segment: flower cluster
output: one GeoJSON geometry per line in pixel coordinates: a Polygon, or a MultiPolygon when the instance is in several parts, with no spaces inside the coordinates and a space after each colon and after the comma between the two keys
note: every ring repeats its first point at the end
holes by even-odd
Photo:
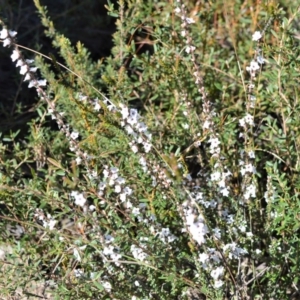
{"type": "Polygon", "coordinates": [[[256,124],[254,122],[254,118],[251,114],[247,113],[244,117],[239,120],[239,122],[240,126],[245,128],[245,130],[248,126],[252,127],[256,124]]]}
{"type": "Polygon", "coordinates": [[[219,162],[218,162],[214,165],[214,169],[215,171],[211,174],[211,178],[212,182],[216,182],[219,188],[219,192],[224,196],[228,197],[229,195],[229,187],[227,183],[227,178],[231,176],[232,174],[229,170],[225,171],[220,168],[219,167],[219,162]]]}
{"type": "Polygon", "coordinates": [[[9,30],[4,27],[0,32],[0,37],[3,41],[3,46],[9,46],[14,48],[11,58],[14,63],[16,60],[16,67],[20,67],[20,74],[24,76],[24,81],[29,81],[29,88],[35,87],[37,92],[41,99],[47,102],[48,106],[48,110],[53,119],[55,119],[60,129],[65,135],[69,141],[70,145],[70,150],[76,153],[76,161],[78,165],[83,161],[89,160],[89,155],[81,150],[76,140],[78,137],[78,132],[74,131],[72,132],[68,124],[65,124],[63,117],[63,113],[60,113],[56,110],[54,102],[53,102],[44,90],[47,83],[45,79],[38,79],[36,74],[37,68],[32,66],[34,60],[25,59],[22,54],[16,42],[16,38],[17,32],[9,30]]]}
{"type": "Polygon", "coordinates": [[[135,259],[141,261],[145,261],[148,256],[141,248],[135,245],[132,245],[130,249],[132,254],[135,259]]]}
{"type": "MultiPolygon", "coordinates": [[[[222,254],[213,249],[207,253],[201,254],[204,261],[203,255],[207,257],[206,265],[214,282],[216,288],[223,286],[222,278],[224,275],[224,259],[229,259],[244,256],[248,251],[230,244],[226,244],[221,240],[223,229],[218,227],[208,229],[204,217],[206,210],[218,207],[219,213],[223,216],[225,223],[228,227],[227,231],[234,235],[237,230],[233,224],[238,224],[243,221],[235,220],[235,214],[228,212],[227,208],[222,208],[223,204],[223,197],[231,197],[230,185],[229,184],[232,173],[224,164],[224,160],[221,156],[221,138],[216,131],[217,126],[213,123],[216,115],[209,100],[203,84],[203,79],[200,73],[199,67],[196,63],[195,54],[196,49],[192,43],[191,35],[188,29],[189,25],[193,23],[193,20],[189,21],[186,13],[185,6],[178,0],[175,12],[181,18],[182,28],[181,35],[185,41],[186,45],[186,51],[190,56],[194,66],[193,74],[198,90],[202,97],[202,126],[203,130],[208,137],[209,151],[211,155],[213,164],[210,172],[198,172],[201,176],[200,181],[204,186],[214,187],[209,196],[214,195],[215,199],[207,199],[201,189],[201,184],[188,194],[191,201],[185,201],[182,207],[185,223],[189,232],[194,240],[200,245],[207,243],[207,238],[210,236],[221,241],[222,245],[222,254]],[[204,210],[199,212],[199,206],[204,210]],[[211,261],[207,258],[211,257],[211,261]]],[[[249,94],[246,114],[239,120],[239,124],[243,129],[243,133],[239,134],[244,140],[247,145],[250,132],[254,125],[254,118],[250,111],[255,105],[256,98],[253,92],[255,86],[252,81],[255,79],[257,72],[261,69],[261,65],[265,62],[260,50],[258,48],[257,55],[246,69],[250,74],[251,81],[248,87],[249,94]]],[[[256,197],[256,187],[254,181],[251,180],[252,176],[256,171],[252,161],[256,155],[249,145],[245,151],[248,155],[246,160],[241,159],[241,174],[250,180],[243,180],[243,199],[248,200],[256,197]]],[[[257,41],[263,36],[257,31],[253,36],[253,41],[257,41]]]]}
{"type": "MultiPolygon", "coordinates": [[[[242,189],[244,193],[243,199],[239,201],[241,204],[245,204],[251,198],[256,198],[256,187],[253,176],[256,172],[255,167],[253,164],[255,158],[255,154],[253,148],[253,135],[252,130],[255,125],[254,118],[253,114],[256,103],[256,97],[254,92],[255,86],[255,82],[257,74],[261,69],[262,65],[265,63],[265,59],[263,58],[261,49],[258,46],[255,51],[254,59],[250,63],[246,68],[250,75],[250,79],[247,88],[248,95],[246,105],[246,113],[239,121],[239,125],[244,129],[239,135],[240,138],[243,138],[244,145],[247,145],[244,150],[240,151],[240,155],[241,157],[239,162],[240,168],[240,172],[243,176],[242,189]]],[[[252,35],[252,40],[258,43],[263,35],[261,32],[257,31],[252,35]]]]}
{"type": "Polygon", "coordinates": [[[135,153],[139,152],[138,147],[139,144],[143,145],[144,151],[146,153],[147,153],[151,150],[151,146],[152,146],[150,142],[151,138],[151,134],[148,131],[148,129],[145,123],[139,121],[140,117],[136,109],[128,109],[128,107],[123,104],[120,104],[120,110],[122,118],[121,124],[124,128],[127,133],[128,134],[132,137],[132,141],[130,142],[130,146],[133,152],[135,153]]]}
{"type": "Polygon", "coordinates": [[[119,252],[119,248],[113,245],[114,238],[110,235],[105,235],[105,244],[103,248],[102,254],[103,254],[105,258],[109,257],[109,259],[113,261],[116,265],[116,266],[120,266],[120,263],[118,262],[122,257],[122,256],[119,252]]]}
{"type": "Polygon", "coordinates": [[[22,54],[18,48],[15,40],[17,33],[16,31],[6,30],[8,29],[4,28],[0,31],[0,37],[3,41],[3,45],[4,47],[9,46],[13,46],[14,48],[13,52],[11,56],[12,61],[15,62],[16,60],[16,67],[20,67],[20,74],[25,76],[24,77],[24,81],[29,81],[29,88],[34,87],[36,87],[39,93],[39,87],[44,87],[47,83],[45,79],[41,79],[39,80],[37,79],[35,74],[37,70],[37,68],[36,67],[32,67],[33,60],[25,59],[23,58],[22,54]]]}
{"type": "Polygon", "coordinates": [[[140,261],[147,262],[146,258],[147,260],[148,255],[145,251],[146,248],[147,250],[147,243],[149,240],[149,238],[147,237],[140,237],[139,240],[139,247],[133,244],[130,249],[132,254],[135,259],[140,261]]]}
{"type": "Polygon", "coordinates": [[[154,164],[146,160],[146,154],[149,153],[152,147],[151,141],[152,135],[148,130],[147,125],[141,121],[141,117],[136,109],[130,109],[125,105],[121,103],[118,107],[109,100],[107,98],[104,102],[109,110],[115,112],[119,112],[121,115],[121,126],[124,127],[126,133],[132,138],[129,145],[133,153],[139,156],[139,162],[142,168],[145,173],[150,174],[153,182],[153,186],[157,186],[157,179],[160,184],[166,188],[170,187],[172,181],[167,175],[165,169],[158,164],[154,164]],[[143,151],[141,151],[141,146],[143,146],[143,151]]]}
{"type": "Polygon", "coordinates": [[[216,249],[212,248],[208,248],[206,253],[200,253],[199,256],[199,261],[202,265],[202,268],[207,271],[210,271],[211,276],[214,281],[214,287],[216,288],[220,288],[224,283],[222,279],[222,278],[224,274],[224,267],[220,266],[216,266],[221,263],[221,255],[216,249]]]}
{"type": "Polygon", "coordinates": [[[17,34],[17,32],[16,31],[8,30],[7,28],[3,28],[0,32],[0,39],[4,40],[2,41],[3,43],[3,47],[10,46],[13,42],[13,40],[17,34]]]}
{"type": "Polygon", "coordinates": [[[122,203],[128,208],[132,208],[133,206],[128,197],[132,194],[132,190],[129,186],[125,186],[125,179],[119,175],[119,169],[115,167],[112,167],[104,166],[103,175],[103,180],[99,183],[98,188],[98,192],[99,196],[103,196],[105,194],[105,190],[107,186],[107,185],[113,188],[114,188],[114,193],[119,194],[119,198],[121,202],[122,203]]]}
{"type": "Polygon", "coordinates": [[[162,228],[161,231],[156,233],[160,240],[165,244],[167,244],[171,243],[177,239],[177,237],[171,233],[170,229],[168,228],[162,228]]]}
{"type": "Polygon", "coordinates": [[[48,228],[46,229],[52,230],[54,229],[57,222],[50,214],[45,215],[43,211],[40,209],[36,209],[34,216],[35,220],[37,220],[37,222],[42,223],[43,227],[48,228]]]}
{"type": "Polygon", "coordinates": [[[204,217],[194,209],[191,202],[189,201],[185,201],[182,205],[184,217],[186,222],[185,223],[187,227],[188,232],[189,232],[194,240],[200,245],[202,245],[206,240],[205,236],[209,231],[207,226],[206,226],[204,217]]]}

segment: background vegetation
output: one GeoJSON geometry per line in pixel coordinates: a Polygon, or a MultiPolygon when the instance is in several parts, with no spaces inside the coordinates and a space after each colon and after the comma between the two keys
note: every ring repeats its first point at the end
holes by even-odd
{"type": "Polygon", "coordinates": [[[49,1],[4,1],[0,2],[1,42],[9,46],[1,48],[0,59],[1,134],[0,138],[1,270],[0,286],[2,299],[299,299],[299,162],[300,155],[299,122],[299,8],[296,1],[229,1],[225,6],[223,1],[91,1],[49,1]],[[32,64],[25,59],[35,59],[32,64]]]}

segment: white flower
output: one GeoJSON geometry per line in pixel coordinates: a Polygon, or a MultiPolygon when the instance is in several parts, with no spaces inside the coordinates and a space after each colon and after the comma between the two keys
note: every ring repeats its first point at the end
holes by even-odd
{"type": "Polygon", "coordinates": [[[119,185],[115,185],[115,191],[116,193],[120,193],[121,191],[121,186],[119,185]]]}
{"type": "Polygon", "coordinates": [[[254,173],[255,175],[256,171],[255,165],[254,167],[251,163],[246,165],[245,164],[245,168],[246,172],[254,173]]]}
{"type": "Polygon", "coordinates": [[[126,200],[127,195],[125,193],[121,193],[120,196],[120,200],[123,202],[127,201],[126,200]]]}
{"type": "Polygon", "coordinates": [[[107,256],[109,256],[114,253],[114,246],[110,245],[108,247],[104,247],[102,253],[107,256]]]}
{"type": "Polygon", "coordinates": [[[178,7],[177,6],[174,10],[175,13],[179,14],[181,11],[182,10],[178,7]]]}
{"type": "Polygon", "coordinates": [[[75,277],[83,277],[84,275],[84,271],[80,269],[75,269],[74,272],[75,277]]]}
{"type": "Polygon", "coordinates": [[[104,236],[105,240],[105,244],[106,243],[108,244],[114,241],[114,237],[108,234],[105,234],[104,236]]]}
{"type": "Polygon", "coordinates": [[[219,139],[217,138],[213,138],[211,137],[209,141],[211,143],[210,147],[213,148],[217,148],[220,143],[219,139]]]}
{"type": "Polygon", "coordinates": [[[73,131],[70,136],[71,139],[76,140],[78,138],[79,134],[77,131],[73,131]]]}
{"type": "Polygon", "coordinates": [[[3,42],[3,47],[9,46],[11,43],[11,39],[10,38],[6,38],[3,42]]]}
{"type": "Polygon", "coordinates": [[[137,109],[130,109],[129,114],[131,116],[128,116],[134,120],[133,122],[136,123],[140,116],[139,115],[137,109]]]}
{"type": "Polygon", "coordinates": [[[250,95],[249,98],[250,103],[250,107],[253,108],[255,107],[256,99],[256,97],[252,95],[250,95]]]}
{"type": "Polygon", "coordinates": [[[218,186],[221,188],[226,188],[226,185],[225,178],[224,178],[218,182],[218,186]]]}
{"type": "Polygon", "coordinates": [[[120,107],[121,105],[121,111],[122,117],[123,119],[127,119],[129,115],[129,112],[128,107],[124,106],[126,105],[121,104],[120,107]]]}
{"type": "Polygon", "coordinates": [[[251,73],[251,72],[255,72],[254,73],[258,70],[261,68],[260,67],[258,63],[256,61],[252,60],[250,64],[250,66],[246,67],[246,70],[251,73]]]}
{"type": "Polygon", "coordinates": [[[29,69],[28,65],[24,64],[25,65],[21,66],[20,70],[20,74],[23,75],[25,75],[29,70],[29,69]]]}
{"type": "Polygon", "coordinates": [[[229,192],[228,188],[225,188],[220,191],[223,196],[228,197],[229,196],[229,192]]]}
{"type": "Polygon", "coordinates": [[[204,124],[203,125],[203,129],[209,129],[211,124],[209,120],[205,120],[204,124]]]}
{"type": "Polygon", "coordinates": [[[246,232],[246,228],[245,224],[242,224],[238,227],[241,232],[246,232]]]}
{"type": "Polygon", "coordinates": [[[34,87],[36,86],[38,82],[34,79],[30,81],[28,86],[29,88],[34,87]]]}
{"type": "Polygon", "coordinates": [[[20,54],[18,50],[13,50],[13,52],[11,56],[11,58],[13,62],[19,59],[20,58],[20,54]]]}
{"type": "Polygon", "coordinates": [[[131,195],[133,191],[130,187],[125,187],[123,190],[125,194],[126,192],[126,195],[131,195]]]}
{"type": "Polygon", "coordinates": [[[78,95],[78,99],[79,101],[83,101],[83,102],[87,100],[89,98],[87,96],[82,94],[83,93],[79,93],[78,95]]]}
{"type": "Polygon", "coordinates": [[[234,222],[234,215],[232,214],[228,214],[226,218],[226,222],[229,224],[233,224],[234,222]]]}
{"type": "Polygon", "coordinates": [[[245,196],[245,198],[248,200],[250,197],[255,198],[256,196],[256,188],[254,184],[249,185],[246,189],[245,196]]]}
{"type": "Polygon", "coordinates": [[[23,60],[21,59],[20,58],[17,62],[16,67],[19,67],[20,65],[20,67],[24,65],[25,64],[23,60]]]}
{"type": "Polygon", "coordinates": [[[252,232],[248,232],[246,233],[247,237],[253,237],[253,233],[252,232]]]}
{"type": "Polygon", "coordinates": [[[260,249],[256,249],[255,252],[258,256],[262,251],[260,249]]]}
{"type": "Polygon", "coordinates": [[[143,122],[139,122],[136,127],[136,129],[140,132],[146,132],[148,128],[147,127],[145,123],[143,122]]]}
{"type": "Polygon", "coordinates": [[[262,35],[260,31],[256,31],[252,36],[252,40],[255,41],[259,41],[257,40],[261,39],[262,35]]]}
{"type": "Polygon", "coordinates": [[[267,61],[262,57],[264,56],[259,55],[257,58],[257,62],[260,64],[263,64],[267,61]]]}
{"type": "Polygon", "coordinates": [[[46,86],[47,82],[46,79],[42,79],[44,80],[38,80],[38,85],[41,86],[46,86]]]}
{"type": "Polygon", "coordinates": [[[120,260],[121,257],[122,259],[122,255],[119,254],[114,252],[114,253],[111,254],[110,257],[118,267],[120,264],[118,261],[120,260]]]}
{"type": "Polygon", "coordinates": [[[216,269],[212,270],[210,274],[212,278],[216,280],[220,278],[220,276],[221,278],[224,272],[224,267],[217,267],[216,269]]]}
{"type": "Polygon", "coordinates": [[[152,145],[150,143],[146,142],[143,143],[145,144],[143,144],[145,152],[148,153],[151,149],[152,145]]]}
{"type": "Polygon", "coordinates": [[[102,102],[108,107],[106,108],[110,111],[112,111],[116,110],[116,106],[112,103],[111,103],[109,99],[105,97],[105,100],[102,102]]]}
{"type": "Polygon", "coordinates": [[[116,179],[116,183],[120,184],[124,184],[125,183],[125,179],[123,177],[119,177],[116,179]]]}
{"type": "Polygon", "coordinates": [[[199,261],[204,264],[205,264],[205,262],[209,259],[209,255],[205,253],[200,253],[199,257],[199,261]]]}
{"type": "Polygon", "coordinates": [[[25,76],[24,81],[27,81],[31,80],[31,76],[30,73],[27,73],[25,76]]]}
{"type": "Polygon", "coordinates": [[[128,125],[125,127],[126,132],[130,135],[130,134],[134,134],[134,131],[132,127],[128,125]]]}
{"type": "Polygon", "coordinates": [[[145,157],[141,156],[139,160],[140,165],[144,167],[148,166],[147,165],[147,163],[145,157]]]}
{"type": "Polygon", "coordinates": [[[221,280],[217,280],[214,282],[214,286],[215,288],[219,288],[225,283],[221,280]]]}
{"type": "Polygon", "coordinates": [[[133,143],[135,142],[130,142],[129,144],[131,148],[131,150],[135,153],[139,152],[138,151],[138,148],[136,144],[133,143]]]}
{"type": "Polygon", "coordinates": [[[104,190],[106,187],[106,183],[104,182],[100,182],[98,186],[98,187],[100,191],[104,191],[104,190]]]}
{"type": "Polygon", "coordinates": [[[132,208],[133,206],[131,202],[129,201],[127,201],[126,204],[125,204],[128,209],[132,208]]]}
{"type": "Polygon", "coordinates": [[[94,177],[94,179],[98,177],[97,171],[95,170],[91,170],[93,171],[88,171],[87,174],[89,178],[93,179],[94,177]]]}
{"type": "Polygon", "coordinates": [[[221,177],[221,173],[218,171],[217,171],[211,174],[211,180],[214,181],[218,181],[221,177]]]}
{"type": "Polygon", "coordinates": [[[190,18],[187,18],[185,19],[188,24],[190,24],[195,23],[194,19],[190,18]]]}
{"type": "Polygon", "coordinates": [[[196,48],[195,46],[187,46],[185,50],[185,52],[189,54],[189,53],[193,52],[196,48]]]}
{"type": "Polygon", "coordinates": [[[132,210],[132,214],[136,216],[140,214],[140,208],[134,207],[132,210]]]}
{"type": "Polygon", "coordinates": [[[90,211],[93,211],[97,208],[93,205],[90,205],[89,208],[90,211]]]}
{"type": "Polygon", "coordinates": [[[249,159],[250,158],[255,158],[255,152],[252,150],[248,152],[249,159]]]}
{"type": "Polygon", "coordinates": [[[6,39],[8,36],[8,30],[5,28],[3,28],[0,32],[0,39],[6,39]]]}
{"type": "Polygon", "coordinates": [[[18,32],[9,30],[9,33],[10,37],[14,37],[18,34],[16,33],[18,32]]]}
{"type": "Polygon", "coordinates": [[[101,108],[101,106],[98,100],[97,98],[94,103],[93,102],[94,108],[95,111],[99,111],[101,108]]]}
{"type": "Polygon", "coordinates": [[[77,165],[80,165],[82,161],[82,160],[78,155],[78,158],[77,156],[75,160],[77,165]]]}
{"type": "Polygon", "coordinates": [[[30,72],[35,73],[36,72],[38,68],[36,67],[31,67],[30,70],[30,72]]]}
{"type": "Polygon", "coordinates": [[[75,204],[82,207],[85,205],[86,201],[87,201],[82,193],[78,193],[77,191],[73,191],[71,194],[71,196],[75,198],[75,204]]]}
{"type": "Polygon", "coordinates": [[[255,165],[254,167],[251,163],[246,165],[242,168],[241,169],[241,174],[244,176],[247,172],[255,174],[256,172],[256,170],[255,165]]]}
{"type": "Polygon", "coordinates": [[[111,292],[112,288],[112,287],[110,283],[106,281],[102,282],[102,284],[105,290],[109,293],[111,292]]]}

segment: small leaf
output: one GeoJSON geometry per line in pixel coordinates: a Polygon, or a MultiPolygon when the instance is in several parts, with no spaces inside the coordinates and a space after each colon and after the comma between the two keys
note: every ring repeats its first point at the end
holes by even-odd
{"type": "Polygon", "coordinates": [[[103,287],[99,282],[95,281],[92,283],[101,291],[105,290],[104,289],[103,287]]]}
{"type": "Polygon", "coordinates": [[[47,157],[47,161],[51,164],[55,166],[60,169],[64,169],[59,162],[51,158],[47,157]]]}

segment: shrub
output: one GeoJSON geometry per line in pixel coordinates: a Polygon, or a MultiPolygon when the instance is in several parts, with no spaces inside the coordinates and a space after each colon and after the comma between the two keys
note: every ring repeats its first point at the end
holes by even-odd
{"type": "Polygon", "coordinates": [[[108,1],[108,14],[116,18],[117,30],[113,36],[114,46],[109,57],[99,60],[92,59],[88,51],[80,41],[74,46],[67,37],[56,30],[44,6],[35,1],[42,23],[58,54],[47,56],[17,44],[17,33],[3,25],[0,35],[3,45],[9,47],[24,82],[36,90],[38,97],[35,116],[27,123],[29,130],[1,131],[1,169],[0,178],[2,214],[2,241],[11,250],[6,253],[2,268],[7,274],[1,280],[2,294],[13,296],[19,290],[27,296],[32,296],[29,285],[35,283],[43,286],[38,296],[46,298],[46,292],[58,299],[288,299],[298,296],[299,242],[299,114],[298,83],[299,63],[298,8],[293,5],[265,5],[236,1],[223,8],[221,0],[211,3],[177,1],[173,4],[165,1],[133,2],[119,1],[117,8],[108,1]],[[36,53],[34,61],[29,58],[36,53]]]}

